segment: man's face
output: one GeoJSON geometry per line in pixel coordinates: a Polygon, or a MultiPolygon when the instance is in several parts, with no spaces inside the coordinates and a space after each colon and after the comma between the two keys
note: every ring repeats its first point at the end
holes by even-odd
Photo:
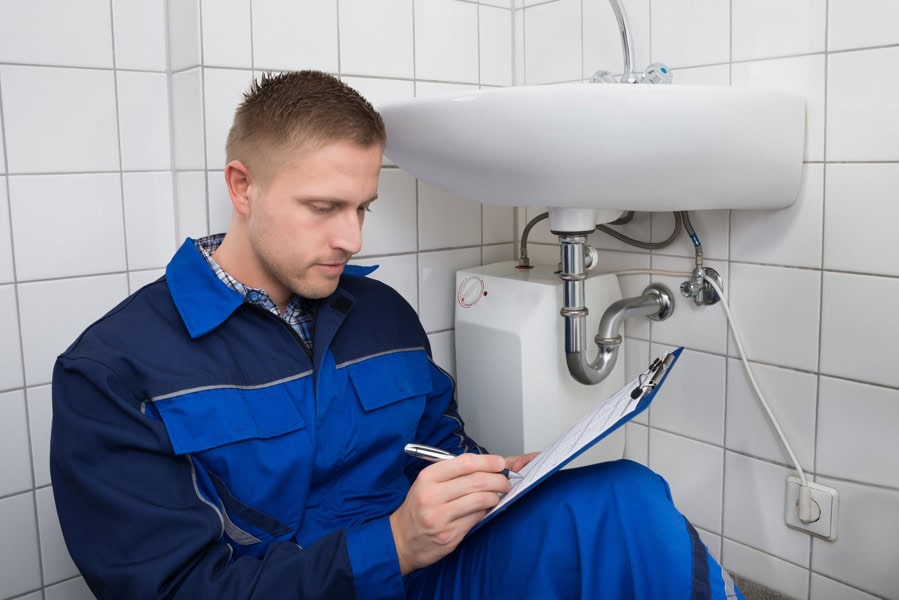
{"type": "Polygon", "coordinates": [[[324,298],[334,292],[345,264],[362,247],[361,229],[366,211],[376,197],[383,149],[380,145],[364,147],[350,141],[336,141],[317,149],[296,151],[288,162],[288,166],[276,173],[266,187],[251,183],[249,190],[250,210],[246,217],[250,244],[256,269],[269,294],[278,302],[292,293],[308,298],[324,298]]]}

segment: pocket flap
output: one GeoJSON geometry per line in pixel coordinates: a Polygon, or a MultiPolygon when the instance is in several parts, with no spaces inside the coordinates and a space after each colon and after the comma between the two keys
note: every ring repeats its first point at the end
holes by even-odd
{"type": "Polygon", "coordinates": [[[423,351],[417,350],[391,353],[368,359],[347,367],[351,381],[361,404],[365,411],[374,410],[408,398],[427,395],[432,389],[430,374],[430,361],[423,351]]]}
{"type": "Polygon", "coordinates": [[[154,405],[165,425],[176,454],[188,454],[243,440],[271,438],[304,428],[305,424],[292,398],[291,385],[282,383],[277,385],[258,388],[222,387],[210,388],[156,401],[154,405]]]}

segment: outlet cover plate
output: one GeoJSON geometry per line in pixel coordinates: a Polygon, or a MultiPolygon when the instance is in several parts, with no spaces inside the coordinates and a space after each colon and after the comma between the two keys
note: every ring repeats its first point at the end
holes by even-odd
{"type": "Polygon", "coordinates": [[[785,504],[785,522],[789,527],[800,530],[820,538],[830,541],[835,541],[837,537],[837,523],[839,500],[839,493],[833,488],[812,482],[808,483],[812,498],[818,505],[821,511],[820,519],[812,523],[804,523],[799,520],[798,505],[800,479],[795,476],[789,476],[787,480],[785,504]]]}

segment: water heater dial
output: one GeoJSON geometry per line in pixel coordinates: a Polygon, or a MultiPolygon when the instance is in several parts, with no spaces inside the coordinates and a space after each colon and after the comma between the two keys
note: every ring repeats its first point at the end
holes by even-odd
{"type": "Polygon", "coordinates": [[[470,308],[476,304],[486,293],[484,282],[480,277],[474,276],[468,276],[460,284],[457,291],[457,300],[460,306],[464,308],[470,308]]]}

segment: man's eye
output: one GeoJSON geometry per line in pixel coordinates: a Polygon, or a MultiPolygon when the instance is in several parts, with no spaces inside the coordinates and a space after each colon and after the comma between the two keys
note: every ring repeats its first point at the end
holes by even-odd
{"type": "Polygon", "coordinates": [[[324,214],[331,212],[333,209],[333,205],[312,205],[313,210],[317,213],[324,214]]]}
{"type": "Polygon", "coordinates": [[[358,210],[361,212],[372,212],[371,207],[370,205],[366,205],[364,206],[360,206],[358,210]]]}

